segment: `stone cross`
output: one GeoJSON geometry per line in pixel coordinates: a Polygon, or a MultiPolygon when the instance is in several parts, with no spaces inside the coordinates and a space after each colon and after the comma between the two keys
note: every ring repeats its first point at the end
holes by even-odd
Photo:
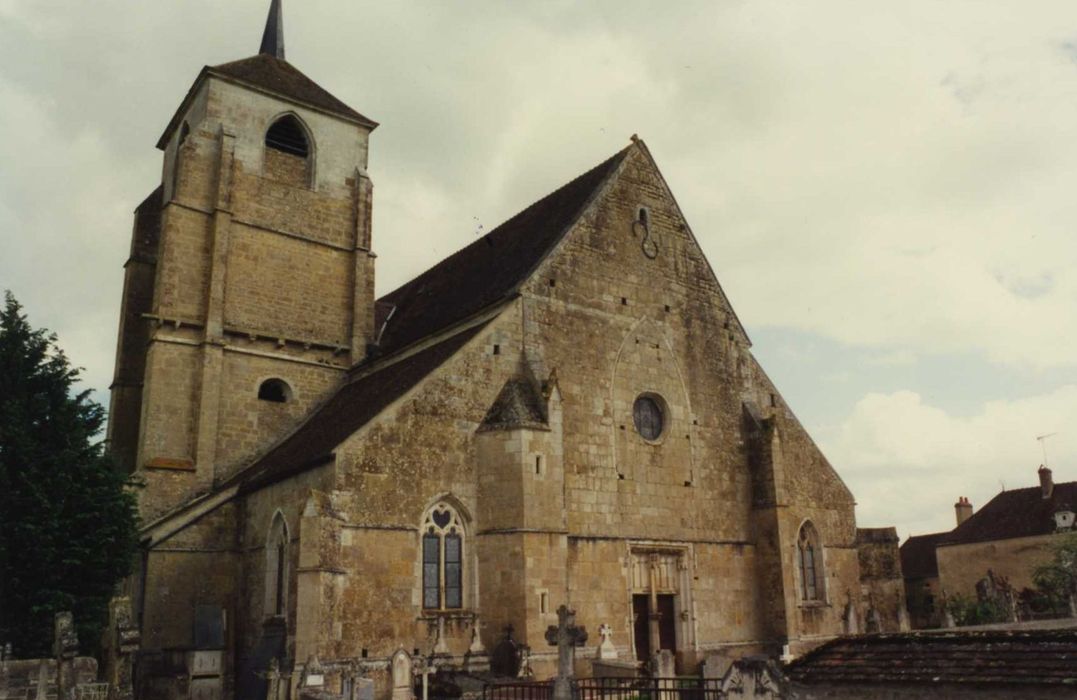
{"type": "Polygon", "coordinates": [[[575,611],[570,609],[565,605],[561,605],[558,609],[558,625],[548,627],[545,637],[549,645],[558,647],[558,674],[553,686],[553,700],[572,700],[573,695],[572,682],[574,675],[574,652],[576,646],[581,646],[586,643],[588,636],[586,629],[575,624],[575,611]]]}

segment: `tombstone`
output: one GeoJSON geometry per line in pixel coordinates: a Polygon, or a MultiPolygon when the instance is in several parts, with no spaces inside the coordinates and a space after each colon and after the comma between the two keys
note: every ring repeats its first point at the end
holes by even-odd
{"type": "Polygon", "coordinates": [[[601,640],[597,650],[597,658],[604,660],[614,660],[618,658],[618,654],[615,646],[612,642],[612,628],[607,624],[602,624],[599,628],[599,633],[601,640]]]}
{"type": "Polygon", "coordinates": [[[652,656],[652,674],[653,678],[668,679],[676,678],[675,661],[674,654],[669,649],[661,649],[652,656]]]}
{"type": "Polygon", "coordinates": [[[898,613],[898,627],[900,632],[907,632],[911,630],[911,624],[909,614],[903,597],[900,593],[896,593],[896,605],[898,613]]]}
{"type": "Polygon", "coordinates": [[[375,685],[373,679],[364,677],[355,678],[355,684],[354,697],[348,700],[374,700],[375,692],[375,685]]]}
{"type": "Polygon", "coordinates": [[[585,644],[588,636],[585,627],[575,625],[575,611],[562,604],[558,609],[558,625],[548,627],[545,637],[549,645],[558,647],[558,672],[553,685],[553,700],[572,700],[573,696],[574,661],[575,647],[585,644]]]}
{"type": "Polygon", "coordinates": [[[106,679],[110,685],[109,700],[133,700],[134,696],[133,681],[134,659],[140,645],[140,632],[134,620],[131,599],[127,597],[118,597],[110,600],[109,609],[109,625],[106,635],[106,679]]]}
{"type": "Polygon", "coordinates": [[[505,627],[505,636],[493,649],[490,660],[491,671],[498,675],[510,677],[518,677],[521,670],[521,648],[513,638],[513,626],[510,624],[505,627]]]}
{"type": "Polygon", "coordinates": [[[403,649],[399,649],[392,657],[390,662],[392,682],[392,689],[391,700],[413,700],[413,664],[411,656],[403,649]]]}
{"type": "Polygon", "coordinates": [[[204,650],[223,649],[225,645],[224,630],[224,611],[220,606],[212,605],[196,605],[195,610],[194,645],[195,649],[204,650]]]}
{"type": "Polygon", "coordinates": [[[852,599],[851,592],[846,591],[847,601],[842,618],[843,622],[843,632],[847,635],[856,635],[860,633],[858,614],[857,608],[852,599]]]}
{"type": "Polygon", "coordinates": [[[872,604],[867,612],[865,629],[868,634],[877,634],[881,632],[881,620],[879,612],[872,604]]]}
{"type": "Polygon", "coordinates": [[[465,655],[464,665],[466,670],[472,673],[489,671],[491,667],[490,658],[486,651],[481,639],[481,626],[477,616],[472,626],[472,636],[471,643],[465,655]]]}
{"type": "Polygon", "coordinates": [[[74,660],[78,652],[79,642],[71,611],[55,613],[54,624],[54,656],[57,662],[57,697],[65,700],[73,694],[76,683],[74,660]]]}
{"type": "Polygon", "coordinates": [[[734,662],[730,667],[720,685],[721,697],[737,698],[741,700],[778,700],[784,696],[782,675],[771,660],[764,656],[748,656],[734,662]]]}
{"type": "Polygon", "coordinates": [[[272,658],[269,663],[269,667],[265,675],[266,687],[265,700],[283,700],[285,689],[288,685],[284,681],[281,674],[279,662],[277,658],[272,658]]]}
{"type": "Polygon", "coordinates": [[[312,655],[304,666],[300,682],[300,687],[305,688],[323,688],[325,684],[325,673],[316,655],[312,655]]]}
{"type": "Polygon", "coordinates": [[[704,661],[702,667],[702,674],[704,679],[721,679],[725,677],[733,662],[730,658],[719,655],[710,655],[704,661]]]}

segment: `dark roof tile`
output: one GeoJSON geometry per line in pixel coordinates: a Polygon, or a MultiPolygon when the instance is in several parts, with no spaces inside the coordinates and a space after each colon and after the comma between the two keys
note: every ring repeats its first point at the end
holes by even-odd
{"type": "Polygon", "coordinates": [[[478,240],[455,253],[404,285],[381,298],[378,302],[396,307],[380,340],[383,350],[390,351],[407,345],[493,305],[513,293],[562,237],[568,227],[576,221],[591,198],[628,153],[626,148],[514,216],[478,240]]]}
{"type": "Polygon", "coordinates": [[[825,644],[786,666],[784,673],[795,682],[807,684],[926,684],[934,686],[946,684],[971,684],[1052,686],[1077,684],[1077,629],[1028,631],[968,631],[937,633],[912,633],[839,638],[825,644]]]}
{"type": "Polygon", "coordinates": [[[242,491],[252,491],[292,474],[326,463],[337,446],[442,364],[487,324],[478,324],[403,359],[386,365],[343,385],[332,397],[313,411],[296,430],[272,448],[251,467],[234,478],[242,483],[242,491]]]}
{"type": "Polygon", "coordinates": [[[240,81],[248,84],[362,123],[372,128],[378,124],[359,113],[335,97],[285,60],[264,53],[244,59],[208,68],[209,73],[240,81]]]}
{"type": "Polygon", "coordinates": [[[1052,534],[1056,529],[1054,513],[1066,504],[1077,503],[1077,481],[1055,484],[1050,498],[1044,499],[1039,486],[1001,492],[964,522],[940,540],[939,545],[968,543],[1052,534]]]}
{"type": "Polygon", "coordinates": [[[900,547],[902,571],[905,578],[932,578],[938,576],[938,568],[936,554],[936,547],[939,541],[950,533],[943,532],[917,536],[911,536],[900,547]]]}

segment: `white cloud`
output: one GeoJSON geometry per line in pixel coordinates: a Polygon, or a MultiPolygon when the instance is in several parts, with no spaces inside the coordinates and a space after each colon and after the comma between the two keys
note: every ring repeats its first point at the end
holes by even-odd
{"type": "Polygon", "coordinates": [[[917,393],[908,391],[864,396],[840,425],[817,432],[821,446],[857,497],[859,523],[872,526],[897,525],[902,536],[951,529],[955,523],[952,506],[959,496],[968,496],[976,506],[981,506],[1002,488],[1021,488],[1038,485],[1036,470],[1043,459],[1037,435],[1058,433],[1047,441],[1048,460],[1057,482],[1077,480],[1077,385],[1070,385],[1041,396],[988,402],[971,416],[955,416],[925,402],[917,393]]]}

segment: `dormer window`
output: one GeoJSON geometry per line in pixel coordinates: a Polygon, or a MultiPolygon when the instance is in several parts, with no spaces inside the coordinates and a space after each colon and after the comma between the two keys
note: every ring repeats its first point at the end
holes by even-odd
{"type": "Polygon", "coordinates": [[[1064,506],[1057,510],[1054,515],[1057,530],[1068,530],[1073,528],[1077,514],[1068,506],[1064,506]]]}
{"type": "Polygon", "coordinates": [[[269,148],[302,158],[306,158],[309,154],[309,146],[307,137],[303,128],[294,116],[286,115],[275,122],[266,133],[265,145],[269,148]]]}

